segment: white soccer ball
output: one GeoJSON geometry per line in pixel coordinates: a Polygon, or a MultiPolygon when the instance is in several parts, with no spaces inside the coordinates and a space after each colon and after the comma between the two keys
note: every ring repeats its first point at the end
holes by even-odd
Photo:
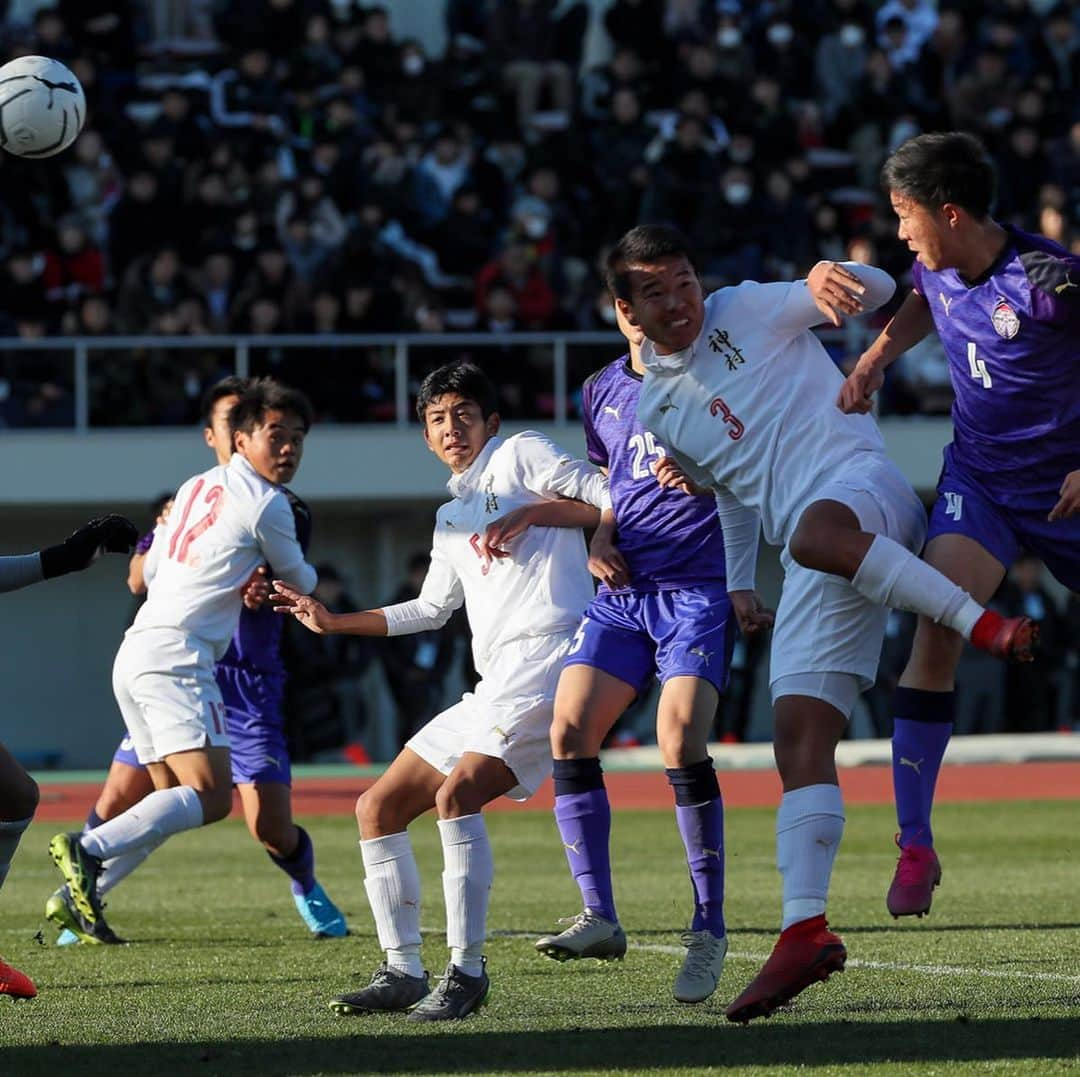
{"type": "Polygon", "coordinates": [[[31,158],[47,157],[59,153],[71,144],[80,132],[86,115],[86,105],[83,90],[76,76],[63,63],[43,56],[22,56],[0,67],[0,147],[17,156],[31,158]]]}

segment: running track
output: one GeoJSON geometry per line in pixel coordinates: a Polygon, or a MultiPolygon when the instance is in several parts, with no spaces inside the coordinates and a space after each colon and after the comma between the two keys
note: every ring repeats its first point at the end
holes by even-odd
{"type": "MultiPolygon", "coordinates": [[[[1080,799],[1080,762],[1037,762],[1010,764],[972,764],[945,766],[940,773],[936,796],[937,802],[1080,799]]],[[[293,785],[293,810],[297,816],[351,815],[357,795],[373,783],[373,777],[302,778],[293,785]]],[[[605,779],[613,805],[620,808],[669,809],[671,792],[661,772],[607,772],[605,779]]],[[[718,770],[725,807],[773,807],[779,802],[780,786],[774,770],[718,770]]],[[[35,817],[39,820],[72,820],[84,818],[97,796],[98,784],[53,782],[44,777],[41,781],[41,801],[35,817]]],[[[884,804],[892,802],[891,768],[863,766],[841,770],[841,785],[847,804],[884,804]]],[[[524,806],[502,799],[487,810],[551,811],[553,800],[550,782],[546,782],[537,795],[524,806]]],[[[234,803],[234,814],[239,812],[238,804],[234,803]]]]}

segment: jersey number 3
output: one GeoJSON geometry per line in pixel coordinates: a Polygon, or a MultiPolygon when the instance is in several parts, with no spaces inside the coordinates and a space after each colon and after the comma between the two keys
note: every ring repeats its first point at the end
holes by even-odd
{"type": "Polygon", "coordinates": [[[208,512],[188,527],[188,520],[204,486],[204,479],[198,479],[190,497],[184,507],[179,525],[170,542],[168,556],[182,563],[186,563],[192,543],[215,523],[221,512],[222,504],[223,486],[216,485],[209,488],[202,499],[203,503],[209,506],[208,512]]]}

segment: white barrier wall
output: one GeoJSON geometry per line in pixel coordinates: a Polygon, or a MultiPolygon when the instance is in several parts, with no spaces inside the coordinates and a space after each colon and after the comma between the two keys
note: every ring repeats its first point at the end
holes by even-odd
{"type": "MultiPolygon", "coordinates": [[[[135,605],[125,586],[125,559],[112,556],[81,573],[0,597],[0,682],[4,689],[0,738],[15,754],[57,753],[66,767],[104,767],[122,731],[109,688],[112,658],[135,605]]],[[[295,488],[316,510],[312,560],[332,562],[346,578],[351,595],[364,605],[385,603],[399,584],[409,554],[429,547],[434,508],[445,496],[445,471],[425,447],[419,429],[323,427],[312,432],[295,488]]],[[[89,516],[108,509],[128,512],[141,527],[147,524],[149,499],[211,463],[197,430],[92,433],[4,432],[0,437],[2,527],[0,553],[26,552],[64,537],[89,516]]],[[[945,421],[917,420],[885,424],[889,450],[921,492],[932,490],[949,427],[945,421]]],[[[780,581],[774,551],[762,552],[759,587],[769,600],[775,601],[780,581]]],[[[585,452],[580,427],[543,428],[570,452],[585,452]]],[[[759,706],[768,704],[759,692],[759,706]]]]}

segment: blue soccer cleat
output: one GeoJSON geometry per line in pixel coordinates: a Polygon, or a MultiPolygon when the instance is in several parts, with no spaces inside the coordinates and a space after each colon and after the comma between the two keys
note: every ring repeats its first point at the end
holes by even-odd
{"type": "Polygon", "coordinates": [[[339,938],[348,935],[348,929],[344,916],[327,895],[320,884],[316,883],[312,890],[306,894],[293,894],[295,904],[300,915],[311,932],[318,938],[339,938]]]}
{"type": "Polygon", "coordinates": [[[65,927],[61,931],[57,938],[55,945],[61,947],[76,945],[81,943],[79,936],[69,929],[65,927]]]}

